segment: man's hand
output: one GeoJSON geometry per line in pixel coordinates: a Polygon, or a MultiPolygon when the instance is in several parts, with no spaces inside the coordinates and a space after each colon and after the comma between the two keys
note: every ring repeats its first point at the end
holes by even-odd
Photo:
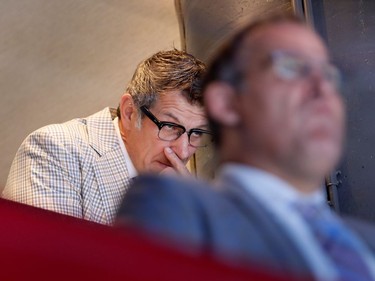
{"type": "Polygon", "coordinates": [[[166,157],[169,161],[171,163],[172,167],[168,167],[164,169],[161,173],[162,174],[178,174],[184,176],[190,177],[191,175],[189,171],[186,167],[186,166],[176,154],[170,147],[167,147],[163,149],[166,157]]]}

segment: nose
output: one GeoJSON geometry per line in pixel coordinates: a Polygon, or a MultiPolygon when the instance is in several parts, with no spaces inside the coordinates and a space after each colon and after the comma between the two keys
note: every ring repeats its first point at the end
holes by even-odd
{"type": "Polygon", "coordinates": [[[313,96],[315,98],[320,98],[327,97],[338,94],[338,89],[336,84],[331,80],[326,77],[323,71],[317,68],[316,68],[310,73],[310,78],[313,96]]]}
{"type": "Polygon", "coordinates": [[[195,149],[192,151],[189,144],[189,138],[187,134],[188,133],[183,133],[178,139],[174,141],[173,142],[171,146],[174,151],[177,155],[184,163],[187,162],[191,155],[194,153],[195,149]]]}

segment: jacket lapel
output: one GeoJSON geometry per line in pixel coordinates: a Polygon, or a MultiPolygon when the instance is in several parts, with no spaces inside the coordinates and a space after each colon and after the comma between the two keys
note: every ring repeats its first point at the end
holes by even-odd
{"type": "Polygon", "coordinates": [[[108,223],[112,223],[115,217],[116,213],[126,189],[129,185],[129,180],[128,171],[125,163],[124,156],[121,150],[118,137],[113,124],[113,118],[116,116],[114,111],[107,108],[102,111],[90,117],[87,121],[88,134],[91,147],[97,152],[98,156],[93,168],[94,168],[95,176],[97,180],[99,192],[101,198],[96,198],[101,201],[106,215],[108,223]]]}
{"type": "Polygon", "coordinates": [[[300,250],[287,233],[284,226],[280,224],[265,207],[259,203],[241,184],[238,180],[229,176],[223,177],[223,189],[222,191],[228,199],[234,202],[239,209],[248,219],[251,224],[256,224],[260,234],[269,246],[269,250],[270,258],[275,261],[276,264],[280,263],[284,265],[281,269],[290,268],[300,269],[302,274],[303,273],[309,272],[307,263],[300,250]]]}

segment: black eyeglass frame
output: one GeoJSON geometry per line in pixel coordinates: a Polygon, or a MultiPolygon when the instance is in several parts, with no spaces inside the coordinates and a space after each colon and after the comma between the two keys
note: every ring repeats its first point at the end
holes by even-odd
{"type": "Polygon", "coordinates": [[[190,139],[191,134],[195,133],[199,133],[208,134],[212,136],[211,132],[207,130],[196,128],[190,129],[188,132],[185,127],[179,124],[178,124],[171,122],[163,121],[159,121],[149,110],[146,106],[141,106],[140,108],[143,113],[157,126],[159,130],[158,135],[159,139],[163,140],[164,141],[172,141],[176,140],[182,135],[186,132],[188,136],[189,144],[192,146],[197,148],[201,147],[205,147],[208,145],[203,145],[199,146],[191,144],[190,139]],[[165,126],[170,126],[180,128],[183,132],[175,138],[170,140],[161,138],[160,133],[161,129],[165,126]]]}

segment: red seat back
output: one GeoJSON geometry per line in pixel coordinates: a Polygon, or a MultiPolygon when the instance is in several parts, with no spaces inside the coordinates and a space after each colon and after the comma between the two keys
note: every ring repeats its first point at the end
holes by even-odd
{"type": "Polygon", "coordinates": [[[171,280],[278,280],[291,280],[286,277],[277,277],[260,269],[235,267],[222,264],[209,257],[193,257],[155,243],[131,230],[115,229],[32,207],[0,199],[0,221],[1,225],[0,238],[0,280],[115,280],[162,280],[166,281],[171,280]]]}

